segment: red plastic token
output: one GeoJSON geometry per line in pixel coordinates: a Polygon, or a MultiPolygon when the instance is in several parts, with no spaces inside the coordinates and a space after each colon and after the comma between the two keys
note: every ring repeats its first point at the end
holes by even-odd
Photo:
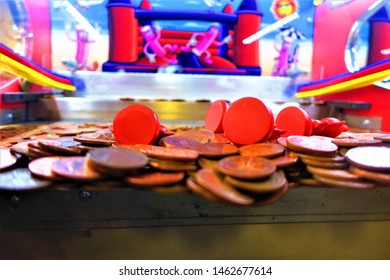
{"type": "Polygon", "coordinates": [[[217,100],[211,104],[206,114],[205,121],[205,125],[204,123],[205,128],[214,132],[219,133],[223,132],[223,128],[222,123],[224,117],[229,107],[228,103],[226,101],[222,100],[217,100]]]}
{"type": "Polygon", "coordinates": [[[290,106],[281,110],[277,116],[275,122],[276,126],[278,129],[286,131],[282,136],[287,137],[291,135],[295,135],[308,136],[312,135],[313,129],[313,123],[311,118],[309,114],[303,109],[299,107],[294,106],[290,106]]]}
{"type": "Polygon", "coordinates": [[[160,131],[160,124],[157,115],[148,107],[144,105],[140,104],[134,104],[126,107],[118,113],[114,120],[113,125],[113,132],[116,140],[121,144],[126,144],[130,145],[135,144],[150,144],[154,143],[158,136],[160,131]]]}
{"type": "Polygon", "coordinates": [[[261,142],[267,139],[273,131],[274,125],[274,117],[272,111],[259,99],[252,97],[244,97],[232,103],[223,120],[223,129],[227,138],[234,144],[239,146],[261,142]]]}

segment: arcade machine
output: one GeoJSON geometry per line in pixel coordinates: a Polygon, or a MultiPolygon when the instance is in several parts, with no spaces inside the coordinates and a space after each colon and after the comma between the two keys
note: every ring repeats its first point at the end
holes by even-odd
{"type": "Polygon", "coordinates": [[[306,37],[291,23],[299,17],[299,1],[267,1],[277,21],[264,27],[262,23],[270,15],[259,1],[205,1],[212,9],[161,9],[153,0],[61,1],[54,8],[49,1],[1,1],[3,25],[14,24],[16,34],[1,35],[1,82],[0,255],[2,259],[345,259],[387,259],[389,253],[388,240],[390,184],[388,157],[390,153],[388,103],[389,36],[388,4],[384,1],[344,1],[343,5],[334,5],[329,1],[313,1],[314,22],[312,67],[310,72],[297,70],[303,54],[297,43],[306,37]],[[76,55],[52,61],[55,51],[51,27],[55,22],[51,15],[55,11],[67,14],[74,22],[66,25],[63,39],[74,46],[76,55]],[[368,21],[371,28],[367,66],[358,66],[354,54],[356,39],[362,24],[368,21]],[[106,47],[99,39],[99,32],[83,16],[94,4],[103,6],[107,13],[106,47]],[[275,45],[275,67],[262,64],[261,55],[270,50],[264,47],[265,35],[280,31],[275,45]],[[201,22],[198,28],[181,30],[179,23],[187,20],[201,22]],[[87,59],[86,54],[108,51],[103,59],[87,59]]]}

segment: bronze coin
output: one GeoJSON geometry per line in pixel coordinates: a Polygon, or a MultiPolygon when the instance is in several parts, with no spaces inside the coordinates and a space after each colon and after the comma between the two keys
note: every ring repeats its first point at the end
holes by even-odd
{"type": "Polygon", "coordinates": [[[75,136],[83,132],[82,131],[82,130],[75,129],[73,130],[59,130],[55,132],[57,135],[62,136],[75,136]]]}
{"type": "Polygon", "coordinates": [[[282,199],[287,192],[289,188],[289,184],[287,182],[284,186],[275,192],[270,193],[261,195],[260,196],[256,196],[256,201],[254,204],[254,206],[264,206],[273,204],[282,199]]]}
{"type": "Polygon", "coordinates": [[[84,144],[97,145],[105,146],[109,146],[115,143],[115,141],[113,140],[102,139],[94,138],[89,138],[81,136],[77,136],[73,138],[74,140],[80,142],[84,144]]]}
{"type": "Polygon", "coordinates": [[[2,170],[8,168],[12,166],[17,162],[17,158],[16,156],[12,154],[10,148],[3,148],[1,149],[0,150],[0,170],[2,170]]]}
{"type": "Polygon", "coordinates": [[[210,143],[224,143],[229,144],[231,143],[229,139],[226,137],[224,133],[214,133],[214,138],[209,139],[210,141],[210,143]]]}
{"type": "Polygon", "coordinates": [[[172,172],[166,173],[168,172],[151,171],[153,172],[147,172],[140,174],[128,176],[126,179],[130,184],[147,187],[155,187],[160,186],[171,185],[176,184],[180,182],[184,179],[185,173],[183,172],[172,172]]]}
{"type": "Polygon", "coordinates": [[[348,162],[352,165],[365,169],[377,171],[390,171],[390,148],[386,147],[367,146],[365,147],[356,147],[351,149],[347,152],[345,156],[348,162]]]}
{"type": "Polygon", "coordinates": [[[282,145],[271,143],[255,143],[257,144],[253,144],[242,146],[239,149],[239,153],[243,156],[255,156],[269,158],[274,158],[280,156],[284,154],[285,149],[282,145]]]}
{"type": "Polygon", "coordinates": [[[354,166],[350,166],[350,172],[351,172],[357,176],[366,179],[380,183],[390,184],[390,174],[388,173],[383,173],[365,170],[359,168],[354,166]]]}
{"type": "Polygon", "coordinates": [[[379,135],[375,135],[373,138],[381,141],[386,143],[390,143],[390,134],[377,134],[379,135]]]}
{"type": "Polygon", "coordinates": [[[336,179],[322,176],[318,175],[313,175],[314,178],[321,183],[328,186],[340,188],[353,189],[367,189],[375,187],[375,184],[371,182],[365,181],[352,181],[336,179]]]}
{"type": "Polygon", "coordinates": [[[205,143],[207,144],[202,144],[195,147],[194,148],[195,152],[196,151],[202,156],[211,158],[228,156],[229,155],[233,155],[238,153],[238,149],[235,145],[231,144],[219,143],[205,143]]]}
{"type": "Polygon", "coordinates": [[[197,146],[203,144],[197,140],[191,138],[174,136],[166,136],[168,137],[164,137],[159,141],[160,145],[165,147],[172,148],[179,148],[192,149],[197,146]]]}
{"type": "Polygon", "coordinates": [[[209,191],[221,199],[235,204],[242,205],[250,205],[254,203],[254,198],[248,195],[242,193],[238,191],[233,187],[223,182],[223,179],[219,176],[217,172],[211,169],[201,169],[196,172],[195,179],[201,186],[209,191]]]}
{"type": "Polygon", "coordinates": [[[197,163],[197,161],[195,160],[188,161],[184,161],[168,159],[158,158],[152,157],[148,157],[150,162],[154,162],[166,164],[181,165],[196,165],[197,163]]]}
{"type": "Polygon", "coordinates": [[[333,139],[332,142],[333,143],[340,147],[355,147],[359,146],[376,145],[382,143],[382,141],[381,140],[362,138],[342,138],[338,139],[333,139]]]}
{"type": "Polygon", "coordinates": [[[354,174],[347,170],[343,169],[332,169],[317,167],[311,166],[307,166],[307,169],[310,173],[325,177],[336,179],[351,181],[355,181],[360,180],[360,177],[354,174]]]}
{"type": "Polygon", "coordinates": [[[178,132],[173,135],[173,137],[179,137],[177,136],[184,137],[193,139],[203,144],[207,143],[212,139],[214,138],[214,132],[204,129],[195,129],[188,131],[178,132]]]}
{"type": "Polygon", "coordinates": [[[28,148],[29,142],[30,144],[32,143],[36,144],[39,142],[48,142],[54,145],[61,145],[60,143],[54,140],[40,140],[42,141],[35,140],[31,140],[33,141],[28,141],[22,142],[15,144],[11,147],[11,152],[19,154],[26,156],[29,156],[28,148]]]}
{"type": "Polygon", "coordinates": [[[148,164],[148,158],[143,154],[135,150],[128,149],[124,148],[99,148],[88,152],[87,156],[88,156],[90,161],[95,165],[103,168],[119,170],[133,170],[142,168],[148,164]]]}
{"type": "Polygon", "coordinates": [[[285,168],[293,165],[297,163],[299,159],[299,157],[297,153],[290,151],[286,151],[283,156],[277,157],[269,160],[275,164],[277,168],[285,168]]]}
{"type": "Polygon", "coordinates": [[[284,147],[287,148],[287,137],[279,137],[277,140],[278,144],[279,144],[284,147]]]}
{"type": "Polygon", "coordinates": [[[180,161],[190,161],[195,160],[199,157],[199,153],[198,152],[187,149],[179,148],[170,148],[158,146],[149,145],[141,144],[137,144],[132,146],[132,147],[141,152],[149,156],[157,158],[177,160],[180,161]]]}
{"type": "Polygon", "coordinates": [[[88,165],[86,157],[78,156],[73,156],[69,157],[65,157],[58,160],[52,163],[52,171],[56,174],[65,178],[84,181],[85,180],[95,180],[100,179],[103,177],[101,173],[99,173],[94,170],[88,165]]]}
{"type": "Polygon", "coordinates": [[[269,159],[258,157],[250,157],[238,155],[230,156],[224,158],[219,161],[218,166],[219,171],[227,175],[243,179],[259,179],[268,177],[272,175],[276,170],[276,166],[269,159]]]}
{"type": "Polygon", "coordinates": [[[78,156],[76,155],[81,155],[81,151],[73,149],[69,147],[60,146],[56,145],[52,145],[51,143],[40,142],[37,144],[41,147],[40,148],[44,149],[53,153],[64,155],[73,155],[78,156]]]}
{"type": "Polygon", "coordinates": [[[345,158],[346,153],[350,150],[350,148],[346,148],[344,147],[339,149],[339,154],[345,158]]]}
{"type": "Polygon", "coordinates": [[[309,166],[319,167],[331,169],[344,169],[348,168],[348,163],[346,162],[337,162],[319,161],[315,160],[307,159],[302,158],[302,162],[309,166]]]}
{"type": "Polygon", "coordinates": [[[332,162],[336,163],[341,162],[341,163],[346,162],[345,157],[337,154],[331,157],[327,157],[315,156],[304,154],[298,154],[299,157],[306,160],[309,160],[325,162],[332,162]]]}
{"type": "Polygon", "coordinates": [[[50,181],[34,178],[30,172],[27,168],[18,168],[10,171],[0,173],[0,190],[21,191],[44,188],[48,186],[52,183],[50,181]]]}
{"type": "Polygon", "coordinates": [[[331,142],[329,139],[333,139],[332,138],[313,136],[287,136],[287,146],[292,150],[298,153],[320,156],[334,156],[338,149],[338,146],[331,142]]]}
{"type": "Polygon", "coordinates": [[[208,200],[219,203],[227,203],[226,201],[220,198],[213,193],[203,187],[196,182],[195,178],[191,176],[192,177],[187,178],[186,183],[187,188],[194,193],[208,200]]]}
{"type": "Polygon", "coordinates": [[[53,156],[56,155],[52,153],[44,150],[42,149],[34,148],[29,146],[28,149],[28,156],[33,158],[40,157],[53,156]]]}
{"type": "Polygon", "coordinates": [[[285,184],[287,184],[287,181],[283,171],[277,171],[268,178],[264,180],[258,181],[248,181],[237,179],[233,177],[227,176],[225,178],[226,181],[237,188],[243,190],[256,194],[262,194],[276,191],[284,187],[285,184]]]}
{"type": "Polygon", "coordinates": [[[298,178],[297,182],[299,185],[308,186],[314,186],[316,187],[321,185],[319,181],[314,178],[298,178]]]}
{"type": "Polygon", "coordinates": [[[198,163],[201,168],[210,168],[216,170],[218,170],[218,164],[219,160],[211,159],[202,157],[198,159],[198,163]]]}
{"type": "Polygon", "coordinates": [[[153,168],[164,171],[194,171],[198,169],[196,165],[188,164],[178,164],[166,162],[160,162],[150,161],[149,163],[153,168]]]}
{"type": "Polygon", "coordinates": [[[31,173],[35,176],[48,180],[58,180],[62,179],[62,178],[55,174],[52,170],[52,163],[62,158],[57,156],[53,156],[51,157],[43,157],[32,160],[28,165],[28,168],[31,173]]]}

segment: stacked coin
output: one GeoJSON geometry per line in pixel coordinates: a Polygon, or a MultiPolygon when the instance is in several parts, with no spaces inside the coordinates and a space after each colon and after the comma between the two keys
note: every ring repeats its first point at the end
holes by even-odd
{"type": "Polygon", "coordinates": [[[355,136],[356,138],[333,138],[314,136],[309,137],[305,136],[290,136],[286,139],[288,148],[298,153],[304,168],[308,171],[311,176],[305,176],[304,171],[296,170],[298,175],[298,182],[307,185],[324,185],[333,187],[357,189],[363,189],[375,187],[375,182],[388,183],[390,182],[388,173],[390,169],[389,154],[389,148],[382,146],[374,146],[382,143],[383,141],[369,140],[355,136]],[[339,150],[346,147],[356,147],[346,152],[344,156],[339,150]],[[373,171],[382,171],[382,175],[371,174],[370,169],[373,171]],[[366,169],[359,174],[360,168],[366,169]],[[379,163],[373,163],[375,157],[379,163]],[[374,164],[383,164],[382,168],[374,164]],[[370,176],[365,174],[370,172],[370,176]],[[375,180],[372,178],[380,178],[375,180]]]}

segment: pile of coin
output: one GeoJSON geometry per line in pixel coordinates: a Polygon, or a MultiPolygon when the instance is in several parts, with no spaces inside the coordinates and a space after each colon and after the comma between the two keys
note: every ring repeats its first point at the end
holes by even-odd
{"type": "Polygon", "coordinates": [[[230,142],[224,133],[215,133],[202,127],[190,127],[176,128],[156,139],[154,144],[119,145],[112,132],[110,122],[100,126],[89,124],[54,124],[33,127],[33,132],[19,129],[18,134],[7,133],[7,137],[2,139],[2,143],[10,139],[17,142],[8,142],[10,146],[3,145],[0,151],[0,190],[26,190],[47,187],[54,183],[67,181],[78,182],[107,180],[116,180],[126,183],[126,186],[150,191],[167,192],[190,191],[207,199],[226,204],[260,206],[276,202],[284,196],[291,186],[323,186],[362,189],[390,185],[389,134],[345,133],[336,138],[317,136],[289,136],[266,142],[237,146],[230,142]]]}

